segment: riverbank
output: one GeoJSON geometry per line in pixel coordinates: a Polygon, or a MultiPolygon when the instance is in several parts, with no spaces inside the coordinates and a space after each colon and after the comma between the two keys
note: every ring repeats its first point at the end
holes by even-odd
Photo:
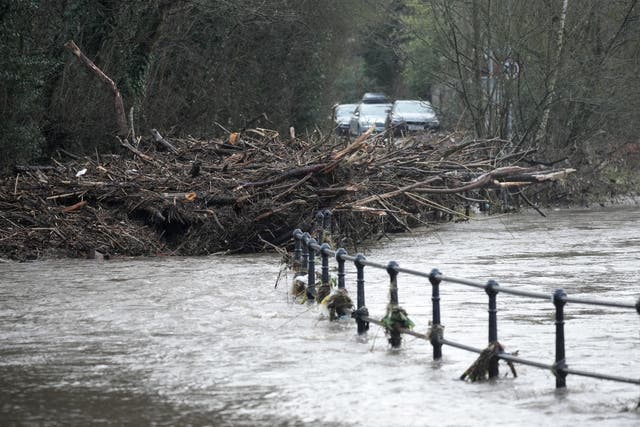
{"type": "Polygon", "coordinates": [[[331,211],[331,226],[338,245],[351,247],[374,236],[441,221],[468,220],[474,210],[508,211],[522,205],[533,205],[524,189],[549,187],[566,188],[565,179],[574,169],[524,166],[530,152],[503,154],[500,141],[470,139],[458,134],[429,134],[391,141],[380,135],[365,134],[353,141],[318,135],[308,141],[293,137],[284,138],[275,131],[254,129],[216,140],[166,139],[157,133],[134,144],[122,140],[122,152],[81,156],[62,151],[46,165],[17,165],[15,175],[4,179],[0,186],[0,258],[23,260],[53,257],[196,255],[263,251],[289,242],[292,228],[311,230],[314,226],[314,214],[321,210],[331,211]]]}

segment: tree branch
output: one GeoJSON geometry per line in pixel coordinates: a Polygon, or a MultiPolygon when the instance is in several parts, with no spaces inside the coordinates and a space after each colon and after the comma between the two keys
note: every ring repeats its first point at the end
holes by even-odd
{"type": "Polygon", "coordinates": [[[96,66],[94,62],[84,55],[80,49],[72,39],[65,44],[65,46],[72,54],[78,58],[102,81],[109,87],[114,94],[115,100],[115,105],[116,119],[118,127],[118,136],[123,138],[127,136],[129,132],[126,120],[126,115],[122,97],[114,81],[110,78],[101,70],[96,66]]]}

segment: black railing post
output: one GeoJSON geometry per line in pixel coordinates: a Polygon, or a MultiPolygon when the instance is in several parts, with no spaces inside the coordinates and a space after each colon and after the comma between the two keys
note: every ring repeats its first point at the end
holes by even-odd
{"type": "Polygon", "coordinates": [[[362,315],[368,315],[365,304],[365,290],[364,269],[365,265],[363,263],[366,259],[364,255],[359,253],[356,256],[354,263],[357,270],[357,310],[359,314],[356,318],[358,334],[363,334],[369,329],[369,323],[361,318],[362,315]]]}
{"type": "Polygon", "coordinates": [[[325,232],[329,232],[330,233],[332,232],[331,227],[332,223],[331,219],[332,217],[332,213],[329,209],[325,209],[323,212],[323,228],[325,232]]]}
{"type": "Polygon", "coordinates": [[[317,241],[321,243],[323,242],[324,233],[323,224],[324,220],[324,216],[322,211],[318,211],[315,216],[315,228],[317,231],[317,241]]]}
{"type": "Polygon", "coordinates": [[[315,249],[311,246],[317,244],[317,242],[315,239],[311,238],[308,243],[308,272],[307,295],[307,301],[314,301],[316,294],[315,284],[316,280],[315,273],[315,249]]]}
{"type": "Polygon", "coordinates": [[[320,248],[320,252],[322,259],[321,276],[321,280],[323,285],[329,285],[329,257],[330,245],[326,243],[323,243],[320,248]]]}
{"type": "MultiPolygon", "coordinates": [[[[398,292],[397,279],[398,273],[397,269],[399,265],[394,261],[390,261],[387,266],[386,270],[389,275],[390,280],[389,295],[389,304],[388,311],[389,315],[391,314],[393,309],[399,305],[398,298],[398,292]]],[[[389,342],[393,348],[400,348],[402,341],[402,334],[398,331],[393,330],[390,334],[389,342]]]]}
{"type": "Polygon", "coordinates": [[[337,280],[339,289],[345,289],[345,275],[346,277],[345,268],[345,261],[342,257],[348,253],[344,248],[339,248],[337,251],[335,256],[338,263],[338,267],[337,280]]]}
{"type": "Polygon", "coordinates": [[[441,326],[440,305],[439,287],[441,280],[438,276],[440,275],[440,271],[436,269],[432,269],[429,276],[429,280],[432,286],[432,321],[430,341],[433,348],[433,356],[434,360],[439,360],[442,356],[442,344],[440,341],[441,326]]]}
{"type": "MultiPolygon", "coordinates": [[[[489,345],[496,344],[496,346],[498,341],[497,320],[497,295],[499,291],[499,286],[497,282],[493,280],[489,280],[485,287],[485,291],[489,297],[489,306],[488,310],[489,318],[489,324],[488,337],[489,345]]],[[[489,366],[489,378],[496,378],[499,374],[499,365],[498,367],[499,359],[496,357],[492,357],[489,366]]]]}
{"type": "Polygon", "coordinates": [[[302,241],[301,241],[303,233],[300,229],[295,229],[292,234],[294,238],[294,252],[293,267],[294,273],[298,273],[301,269],[302,257],[302,241]]]}
{"type": "Polygon", "coordinates": [[[394,261],[390,261],[387,266],[386,270],[388,273],[390,278],[389,299],[389,303],[396,306],[398,305],[398,293],[397,278],[398,274],[397,267],[399,267],[398,263],[394,261]]]}
{"type": "Polygon", "coordinates": [[[563,289],[557,289],[553,295],[553,303],[556,309],[555,318],[555,360],[553,372],[556,378],[556,388],[565,388],[567,372],[565,370],[567,367],[565,356],[564,318],[564,307],[566,303],[566,294],[563,289]]]}
{"type": "Polygon", "coordinates": [[[309,241],[311,238],[310,234],[307,232],[303,233],[301,240],[302,242],[302,258],[301,267],[302,271],[304,271],[308,269],[308,258],[309,252],[308,247],[309,241]]]}

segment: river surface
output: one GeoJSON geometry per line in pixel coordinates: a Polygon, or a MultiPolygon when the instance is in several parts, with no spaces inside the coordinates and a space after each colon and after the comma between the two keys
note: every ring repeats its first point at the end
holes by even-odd
{"type": "MultiPolygon", "coordinates": [[[[366,338],[357,336],[354,322],[329,322],[319,308],[294,303],[288,295],[289,285],[283,278],[275,288],[280,266],[280,256],[266,255],[111,260],[103,262],[84,260],[57,260],[26,263],[0,263],[0,425],[187,425],[244,426],[471,426],[495,424],[511,426],[640,426],[640,386],[568,375],[566,390],[556,391],[552,372],[525,366],[516,366],[518,377],[509,376],[494,382],[470,383],[458,380],[478,355],[445,346],[442,361],[433,363],[430,343],[406,336],[400,351],[389,349],[383,330],[373,324],[366,338]]],[[[545,219],[535,212],[440,226],[378,241],[361,251],[372,261],[396,260],[401,266],[426,271],[436,267],[446,275],[483,281],[495,279],[503,286],[550,293],[561,287],[570,295],[635,303],[640,294],[640,207],[550,211],[545,219]]],[[[640,379],[640,316],[633,310],[566,304],[567,363],[572,368],[640,379]]],[[[498,294],[498,338],[508,351],[518,350],[521,357],[551,364],[554,359],[554,309],[551,302],[498,294]]],[[[487,342],[487,295],[481,290],[443,282],[441,292],[445,338],[484,349],[487,342]]],[[[429,281],[399,274],[399,299],[420,332],[427,332],[431,312],[429,281]]],[[[388,293],[387,273],[366,267],[367,305],[372,316],[383,317],[388,293]]],[[[355,301],[355,268],[348,262],[347,286],[355,301]]],[[[501,376],[510,370],[501,362],[501,376]]]]}

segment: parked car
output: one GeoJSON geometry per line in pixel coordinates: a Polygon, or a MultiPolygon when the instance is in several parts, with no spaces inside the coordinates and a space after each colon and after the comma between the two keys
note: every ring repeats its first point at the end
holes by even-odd
{"type": "Polygon", "coordinates": [[[351,118],[350,123],[350,133],[355,136],[360,135],[373,126],[375,126],[375,132],[385,132],[385,126],[386,118],[390,111],[392,104],[388,103],[360,103],[351,118]]]}
{"type": "Polygon", "coordinates": [[[334,126],[335,130],[338,135],[348,135],[349,133],[350,123],[351,117],[359,104],[336,104],[333,109],[333,116],[334,126]]]}
{"type": "Polygon", "coordinates": [[[402,135],[410,132],[430,130],[429,129],[435,130],[439,129],[440,125],[438,118],[431,104],[427,101],[413,100],[396,100],[393,104],[387,120],[387,128],[396,135],[402,135]]]}
{"type": "Polygon", "coordinates": [[[366,104],[381,103],[390,103],[390,101],[388,97],[383,93],[377,92],[368,92],[363,95],[361,102],[366,104]]]}

